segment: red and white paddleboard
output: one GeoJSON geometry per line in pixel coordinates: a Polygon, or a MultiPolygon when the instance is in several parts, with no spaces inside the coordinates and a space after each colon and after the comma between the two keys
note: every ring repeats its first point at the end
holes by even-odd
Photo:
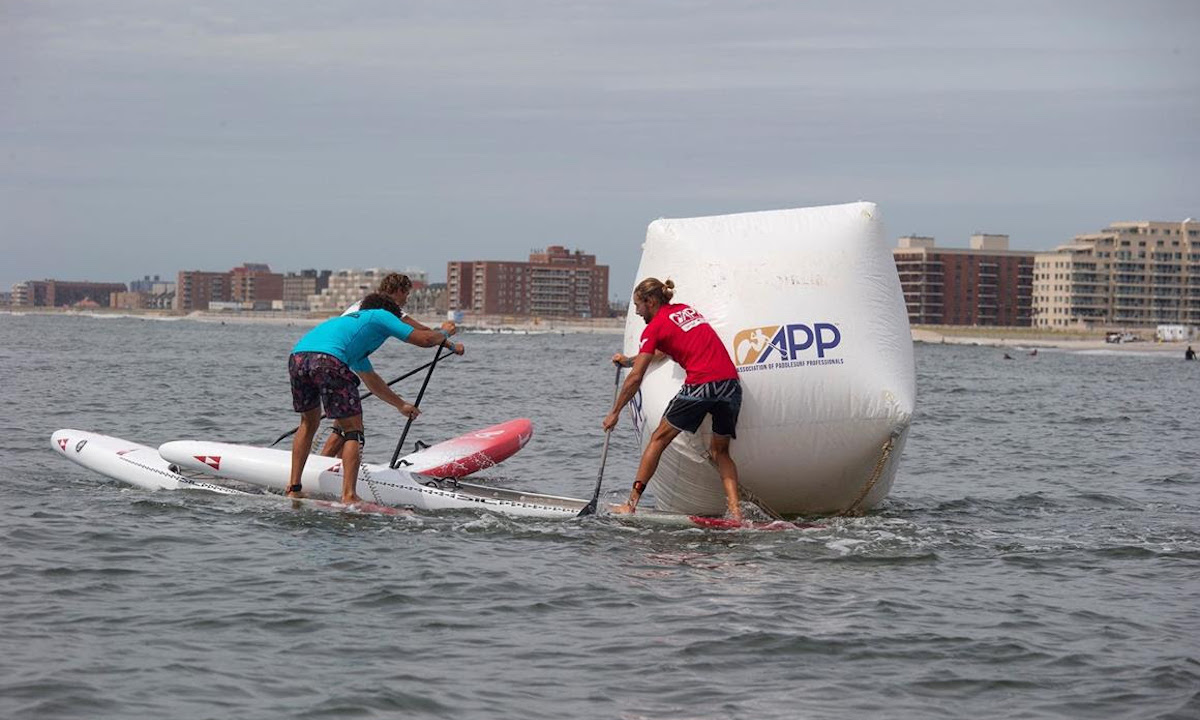
{"type": "Polygon", "coordinates": [[[493,466],[510,457],[526,445],[533,435],[532,421],[525,418],[517,418],[433,445],[406,456],[399,461],[398,468],[412,472],[442,478],[448,477],[459,478],[493,466]]]}
{"type": "Polygon", "coordinates": [[[727,518],[699,516],[692,515],[687,517],[691,523],[698,527],[715,530],[758,530],[773,531],[819,529],[825,527],[824,525],[809,523],[795,523],[783,520],[763,521],[739,521],[727,518]]]}

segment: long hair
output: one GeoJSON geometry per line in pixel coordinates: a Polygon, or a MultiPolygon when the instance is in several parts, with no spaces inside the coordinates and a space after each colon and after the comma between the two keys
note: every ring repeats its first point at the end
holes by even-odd
{"type": "Polygon", "coordinates": [[[668,278],[664,283],[655,278],[651,277],[643,280],[637,285],[634,291],[634,296],[646,300],[657,300],[660,305],[664,305],[669,304],[674,295],[674,282],[668,278]]]}
{"type": "Polygon", "coordinates": [[[393,314],[398,318],[402,318],[402,313],[401,309],[391,297],[381,292],[378,292],[367,295],[360,304],[360,310],[383,309],[387,310],[393,314]]]}

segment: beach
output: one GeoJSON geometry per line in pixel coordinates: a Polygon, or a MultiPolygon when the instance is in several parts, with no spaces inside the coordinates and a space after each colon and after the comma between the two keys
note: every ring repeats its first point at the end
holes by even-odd
{"type": "Polygon", "coordinates": [[[1182,358],[1191,341],[1161,342],[1152,339],[1153,330],[1144,329],[1138,340],[1132,342],[1112,343],[1105,340],[1103,331],[1081,332],[1076,333],[1040,331],[1032,328],[991,328],[940,326],[921,326],[911,328],[914,342],[942,344],[970,345],[1030,350],[1042,348],[1084,352],[1089,351],[1105,351],[1121,353],[1176,353],[1182,358]]]}

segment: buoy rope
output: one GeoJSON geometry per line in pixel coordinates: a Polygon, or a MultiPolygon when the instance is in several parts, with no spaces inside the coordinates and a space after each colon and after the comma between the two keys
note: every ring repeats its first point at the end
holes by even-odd
{"type": "Polygon", "coordinates": [[[862,515],[858,507],[881,478],[883,469],[886,465],[894,445],[897,435],[893,434],[885,443],[869,479],[852,503],[846,509],[836,514],[839,516],[862,515]]]}
{"type": "Polygon", "coordinates": [[[773,520],[783,520],[784,518],[757,495],[751,491],[743,484],[739,481],[738,486],[739,498],[756,506],[773,520]]]}

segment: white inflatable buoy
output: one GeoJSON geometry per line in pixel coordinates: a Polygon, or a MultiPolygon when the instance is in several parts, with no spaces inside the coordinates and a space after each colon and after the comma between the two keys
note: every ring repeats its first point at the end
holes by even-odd
{"type": "MultiPolygon", "coordinates": [[[[731,446],[743,487],[769,510],[785,514],[825,514],[866,510],[886,497],[892,484],[915,404],[915,369],[907,312],[893,259],[874,203],[861,202],[843,205],[684,219],[660,219],[649,226],[636,281],[651,277],[675,282],[674,302],[688,304],[705,316],[721,338],[738,368],[744,396],[736,437],[731,446]]],[[[719,475],[708,457],[711,421],[707,419],[697,435],[682,433],[664,453],[650,486],[659,509],[676,512],[721,514],[725,505],[719,475]]],[[[683,368],[668,361],[652,364],[630,409],[642,449],[684,380],[683,368]]],[[[630,304],[623,345],[628,356],[636,353],[645,323],[630,304]]]]}

